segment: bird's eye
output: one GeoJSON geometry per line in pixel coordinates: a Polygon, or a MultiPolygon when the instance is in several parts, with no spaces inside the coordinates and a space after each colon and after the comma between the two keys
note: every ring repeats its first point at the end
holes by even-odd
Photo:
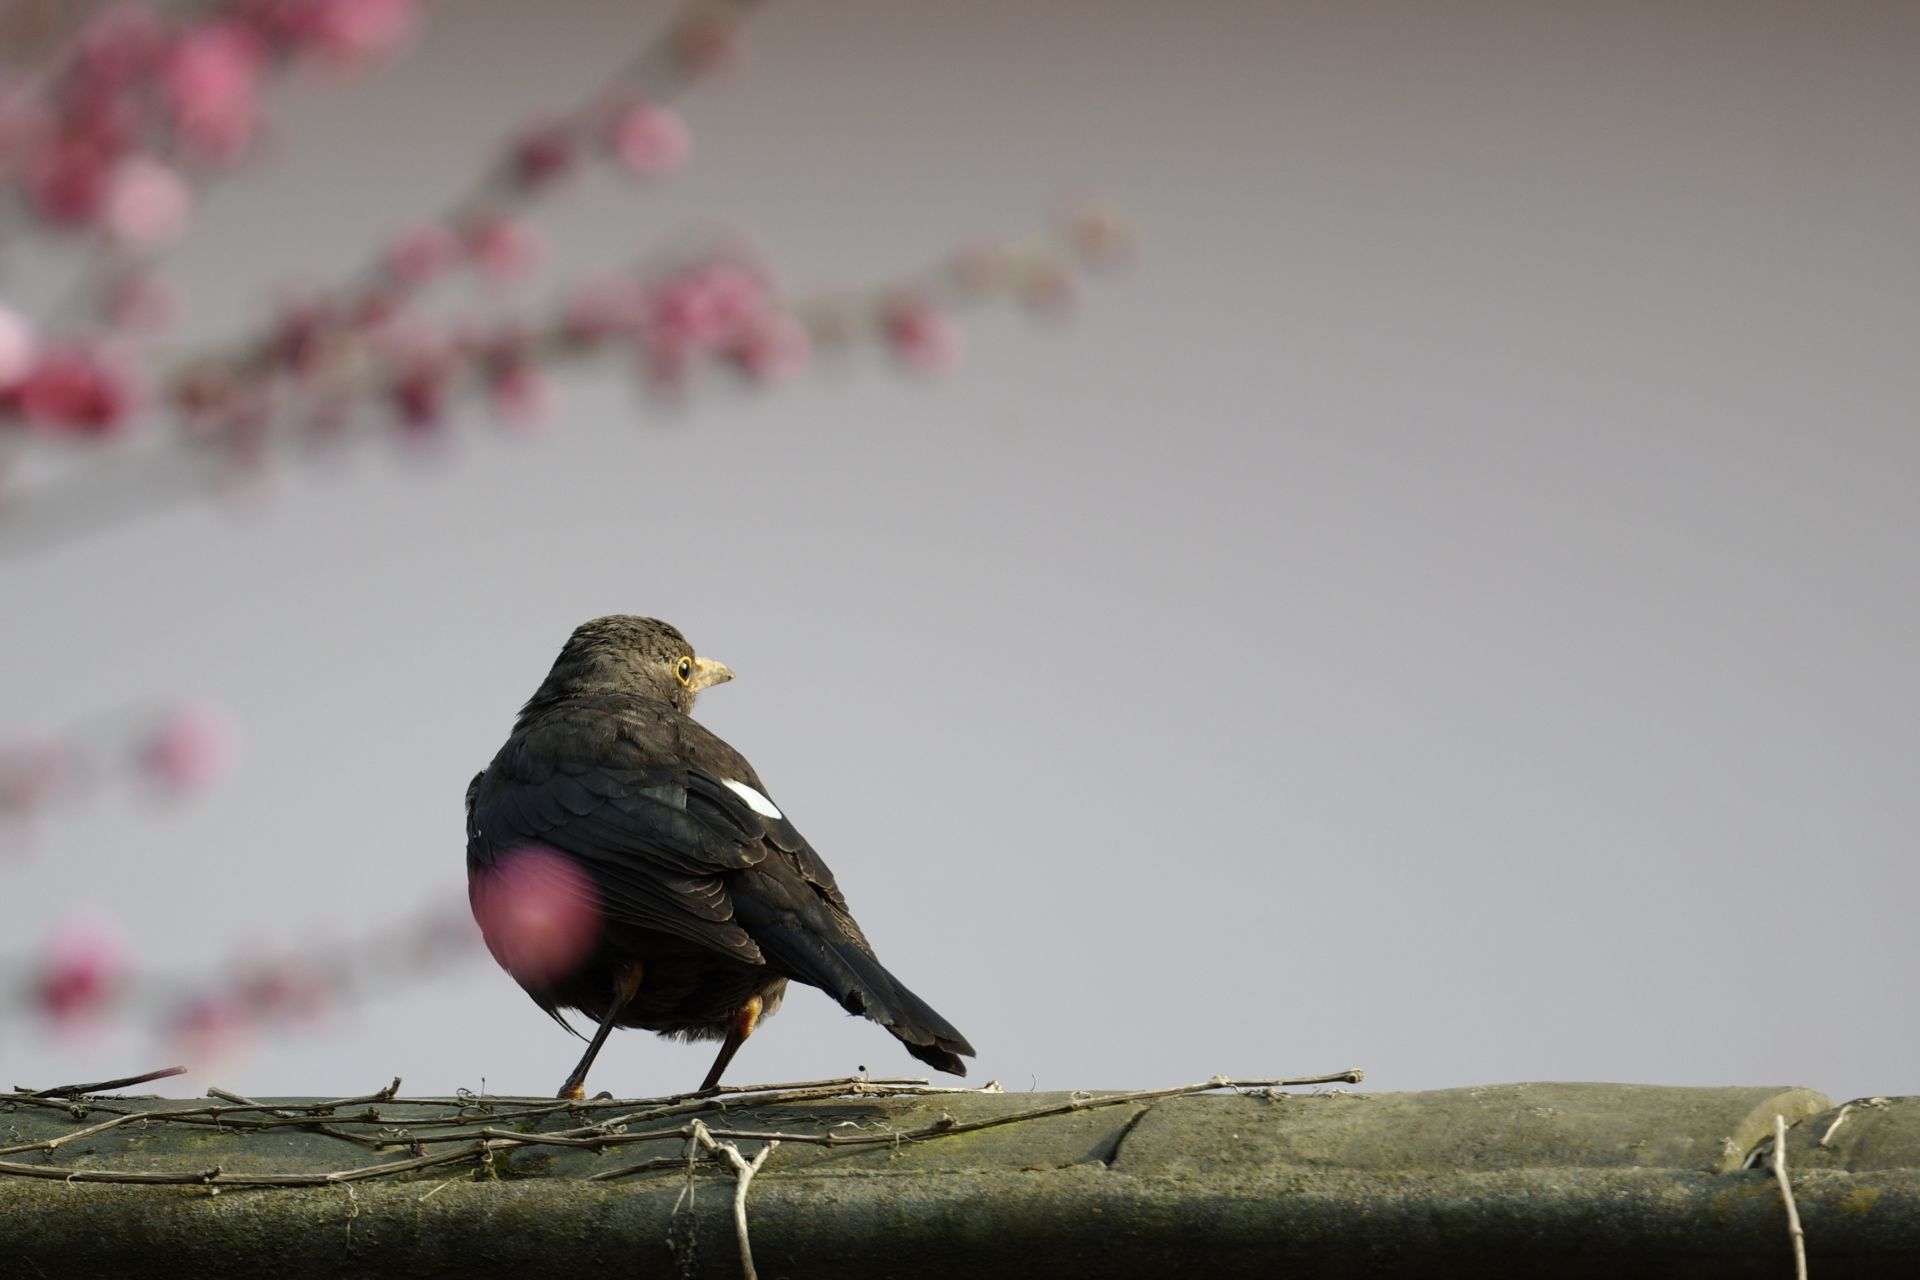
{"type": "Polygon", "coordinates": [[[690,683],[694,667],[693,661],[690,656],[682,656],[675,667],[677,680],[684,686],[690,683]]]}

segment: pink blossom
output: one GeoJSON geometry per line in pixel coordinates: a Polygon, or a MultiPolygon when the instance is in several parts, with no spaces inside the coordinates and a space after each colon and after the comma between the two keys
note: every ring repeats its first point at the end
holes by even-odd
{"type": "Polygon", "coordinates": [[[712,349],[735,338],[745,325],[761,316],[768,306],[767,286],[761,275],[742,265],[724,261],[687,269],[670,278],[656,290],[651,320],[654,329],[661,337],[697,349],[712,349]]]}
{"type": "Polygon", "coordinates": [[[522,220],[500,217],[483,221],[468,231],[465,244],[470,258],[487,279],[496,284],[514,283],[536,272],[546,263],[548,245],[538,231],[522,220]]]}
{"type": "Polygon", "coordinates": [[[459,261],[462,249],[459,237],[443,223],[433,222],[407,228],[396,235],[387,247],[384,258],[387,274],[398,283],[411,287],[423,285],[459,261]]]}
{"type": "Polygon", "coordinates": [[[26,173],[25,193],[35,213],[47,223],[64,228],[75,228],[90,225],[98,218],[107,188],[108,159],[99,147],[88,143],[63,141],[46,147],[33,158],[26,173]]]}
{"type": "Polygon", "coordinates": [[[489,379],[488,394],[494,414],[503,424],[521,431],[529,431],[548,425],[558,409],[558,397],[551,380],[542,371],[525,362],[516,362],[499,370],[489,379]]]}
{"type": "Polygon", "coordinates": [[[126,948],[119,930],[105,919],[83,916],[68,920],[56,933],[49,945],[35,985],[37,1001],[42,1012],[57,1021],[70,1021],[95,1014],[114,999],[126,975],[126,948]]]}
{"type": "Polygon", "coordinates": [[[12,392],[29,424],[54,434],[101,437],[115,433],[127,424],[135,397],[130,373],[95,348],[78,342],[44,347],[12,392]]]}
{"type": "Polygon", "coordinates": [[[564,855],[540,846],[526,846],[508,853],[495,863],[469,877],[469,904],[489,950],[499,964],[523,984],[537,984],[562,978],[586,958],[598,940],[600,921],[597,892],[588,874],[564,855]]]}
{"type": "Polygon", "coordinates": [[[749,320],[736,337],[729,354],[741,371],[754,380],[762,383],[782,380],[804,371],[811,359],[811,339],[807,328],[793,315],[783,312],[770,312],[749,320]]]}
{"type": "Polygon", "coordinates": [[[19,383],[33,365],[37,344],[32,328],[26,320],[10,308],[0,306],[0,389],[10,388],[19,383]]]}
{"type": "Polygon", "coordinates": [[[104,225],[124,244],[137,248],[152,248],[175,238],[185,225],[193,205],[192,191],[176,171],[150,158],[136,155],[120,161],[108,180],[103,217],[104,225]]]}
{"type": "Polygon", "coordinates": [[[645,102],[636,102],[621,109],[613,119],[608,131],[608,146],[615,159],[634,176],[648,179],[664,177],[677,171],[687,163],[692,151],[691,136],[682,118],[669,108],[645,102]]]}
{"type": "Polygon", "coordinates": [[[417,23],[419,0],[289,0],[283,7],[283,20],[291,37],[302,50],[333,66],[351,70],[395,53],[412,35],[417,23]]]}
{"type": "Polygon", "coordinates": [[[574,287],[567,297],[563,313],[565,329],[570,337],[581,342],[597,342],[614,335],[636,331],[645,321],[649,300],[646,291],[629,275],[614,273],[586,281],[574,287]]]}
{"type": "Polygon", "coordinates": [[[297,959],[266,960],[250,966],[235,985],[233,997],[239,1008],[257,1018],[308,1021],[322,1017],[332,1006],[334,994],[324,974],[297,959]]]}
{"type": "Polygon", "coordinates": [[[168,1016],[164,1029],[169,1040],[175,1042],[182,1057],[191,1060],[197,1068],[204,1069],[211,1060],[229,1059],[245,1046],[250,1030],[248,1021],[239,1001],[229,993],[217,992],[197,995],[184,1002],[168,1016]]]}
{"type": "Polygon", "coordinates": [[[388,389],[388,397],[400,425],[416,435],[422,435],[442,422],[450,389],[449,367],[445,358],[435,353],[421,353],[404,358],[388,389]]]}
{"type": "Polygon", "coordinates": [[[648,386],[657,393],[676,394],[684,390],[692,370],[693,352],[686,340],[670,332],[656,329],[648,332],[639,346],[641,373],[648,386]]]}
{"type": "Polygon", "coordinates": [[[162,91],[184,144],[210,159],[231,162],[247,149],[259,124],[259,100],[266,53],[259,36],[237,21],[213,20],[191,28],[178,38],[167,60],[162,77],[162,91]]]}
{"type": "Polygon", "coordinates": [[[175,319],[181,309],[178,292],[164,279],[148,271],[133,270],[118,275],[108,282],[100,302],[102,316],[111,327],[128,332],[151,333],[163,329],[175,319]]]}
{"type": "Polygon", "coordinates": [[[144,75],[157,60],[165,46],[167,31],[166,20],[150,5],[142,3],[116,3],[89,19],[78,39],[74,76],[82,81],[120,85],[144,75]]]}
{"type": "Polygon", "coordinates": [[[270,349],[275,360],[283,367],[302,377],[311,376],[325,364],[330,348],[342,328],[336,305],[326,299],[310,300],[295,299],[286,303],[274,322],[270,340],[270,349]]]}
{"type": "Polygon", "coordinates": [[[198,790],[225,777],[231,770],[238,753],[238,728],[231,714],[219,707],[203,704],[183,707],[164,718],[149,737],[141,753],[141,763],[150,779],[169,792],[183,794],[198,790]]]}
{"type": "Polygon", "coordinates": [[[883,334],[895,358],[913,372],[930,376],[950,372],[959,362],[964,352],[963,336],[945,313],[918,299],[900,299],[889,305],[882,314],[883,334]]]}
{"type": "Polygon", "coordinates": [[[513,147],[509,167],[513,182],[522,190],[531,191],[547,186],[561,177],[572,167],[576,153],[575,139],[569,126],[562,123],[540,127],[522,136],[513,147]]]}

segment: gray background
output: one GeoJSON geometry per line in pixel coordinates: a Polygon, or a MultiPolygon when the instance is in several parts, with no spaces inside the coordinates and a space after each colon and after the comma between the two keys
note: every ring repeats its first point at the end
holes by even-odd
{"type": "MultiPolygon", "coordinates": [[[[833,864],[884,959],[981,1047],[975,1079],[1069,1089],[1366,1066],[1383,1089],[1545,1078],[1698,1083],[1801,1082],[1841,1095],[1915,1090],[1913,829],[1920,815],[1915,393],[1920,305],[1920,7],[1888,4],[833,3],[776,3],[751,27],[748,71],[687,100],[698,162],[658,194],[592,183],[545,213],[565,266],[618,259],[684,226],[721,218],[754,231],[797,288],[887,280],[978,234],[1021,231],[1076,192],[1110,192],[1137,220],[1145,253],[1062,329],[999,313],[970,320],[966,369],[933,387],[860,365],[764,398],[721,393],[663,420],[609,372],[569,379],[561,425],[519,444],[478,431],[439,468],[373,449],[339,474],[295,476],[251,519],[193,508],[3,567],[6,722],[41,725],[154,692],[222,698],[248,726],[244,768],[204,802],[164,813],[113,801],[56,823],[36,858],[0,868],[12,943],[28,947],[78,904],[117,913],[146,962],[211,967],[243,940],[350,936],[461,886],[461,796],[574,623],[611,610],[664,615],[741,676],[701,705],[833,864]]],[[[391,225],[459,188],[495,139],[614,65],[659,5],[447,4],[409,71],[284,101],[285,158],[222,190],[178,260],[200,333],[231,332],[267,282],[343,269],[391,225]]],[[[269,1093],[355,1092],[402,1073],[413,1090],[550,1091],[577,1050],[491,964],[479,963],[171,1083],[269,1093]]],[[[880,1031],[801,991],[741,1055],[735,1080],[920,1069],[880,1031]]],[[[158,1066],[165,1052],[130,1032],[54,1038],[12,1027],[0,1042],[0,1077],[44,1083],[158,1066]]],[[[617,1036],[592,1082],[627,1094],[693,1086],[710,1050],[617,1036]]]]}

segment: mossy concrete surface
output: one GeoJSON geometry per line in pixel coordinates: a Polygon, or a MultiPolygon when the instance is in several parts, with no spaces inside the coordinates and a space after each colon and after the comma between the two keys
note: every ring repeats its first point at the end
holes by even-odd
{"type": "MultiPolygon", "coordinates": [[[[885,1137],[864,1147],[780,1144],[751,1185],[746,1208],[759,1276],[861,1277],[1474,1275],[1792,1276],[1791,1249],[1781,1193],[1763,1158],[1778,1115],[1790,1126],[1787,1160],[1815,1277],[1920,1275],[1920,1098],[1835,1104],[1808,1089],[1522,1084],[1418,1093],[1208,1094],[1085,1109],[917,1142],[891,1138],[934,1124],[971,1122],[1068,1101],[1071,1095],[966,1093],[736,1105],[701,1116],[714,1129],[885,1137]]],[[[250,1188],[87,1183],[0,1174],[0,1277],[113,1276],[740,1276],[731,1173],[713,1161],[686,1172],[684,1138],[674,1134],[604,1149],[528,1147],[498,1153],[490,1167],[449,1165],[333,1187],[250,1188]],[[613,1180],[589,1181],[591,1174],[672,1158],[673,1164],[613,1180]]],[[[140,1121],[6,1161],[82,1169],[318,1173],[406,1158],[407,1123],[448,1108],[381,1104],[380,1121],[397,1145],[383,1151],[295,1126],[263,1133],[140,1121]]],[[[53,1139],[109,1117],[83,1101],[71,1109],[18,1105],[0,1111],[0,1147],[53,1139]]],[[[581,1117],[495,1122],[527,1133],[579,1127],[581,1117]]],[[[680,1129],[682,1116],[629,1125],[629,1133],[680,1129]]],[[[181,1101],[110,1099],[108,1105],[178,1110],[181,1101]]]]}

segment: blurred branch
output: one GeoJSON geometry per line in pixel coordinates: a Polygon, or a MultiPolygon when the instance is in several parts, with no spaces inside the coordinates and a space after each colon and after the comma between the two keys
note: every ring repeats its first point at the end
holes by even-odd
{"type": "Polygon", "coordinates": [[[883,286],[787,302],[771,293],[769,270],[733,255],[701,256],[656,272],[614,272],[587,283],[542,317],[493,321],[488,327],[380,324],[324,326],[325,332],[282,332],[278,371],[247,373],[262,358],[256,350],[188,361],[176,389],[190,428],[167,440],[72,467],[62,477],[0,497],[0,559],[28,555],[177,506],[227,493],[269,464],[331,455],[349,443],[398,436],[416,441],[442,427],[454,400],[485,392],[503,417],[549,393],[547,369],[611,353],[639,360],[643,378],[658,391],[681,393],[702,361],[762,386],[794,375],[819,351],[845,351],[862,342],[878,346],[911,372],[937,375],[958,361],[960,338],[947,313],[952,309],[1009,297],[1042,314],[1065,308],[1083,270],[1114,260],[1125,242],[1108,214],[1077,214],[1056,232],[1019,246],[967,249],[915,276],[883,286]]]}
{"type": "Polygon", "coordinates": [[[187,1050],[214,1053],[268,1028],[318,1024],[333,1013],[485,956],[464,899],[449,899],[429,904],[377,930],[340,943],[304,946],[296,952],[243,954],[230,959],[221,971],[203,976],[158,972],[134,965],[118,932],[102,921],[81,918],[52,935],[39,954],[0,959],[0,1018],[26,1018],[56,1026],[91,1025],[133,1015],[165,1041],[187,1050]]]}

